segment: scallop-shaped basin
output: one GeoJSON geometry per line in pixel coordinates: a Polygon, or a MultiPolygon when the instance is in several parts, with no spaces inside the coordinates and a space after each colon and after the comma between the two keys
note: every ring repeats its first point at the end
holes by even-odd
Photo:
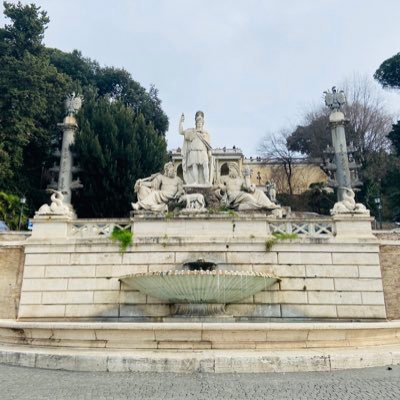
{"type": "Polygon", "coordinates": [[[139,273],[121,277],[120,280],[132,287],[146,294],[166,301],[170,303],[217,303],[221,304],[234,303],[238,302],[254,294],[267,288],[278,281],[278,277],[268,274],[243,271],[226,271],[222,270],[212,271],[194,271],[177,270],[165,272],[139,273]]]}

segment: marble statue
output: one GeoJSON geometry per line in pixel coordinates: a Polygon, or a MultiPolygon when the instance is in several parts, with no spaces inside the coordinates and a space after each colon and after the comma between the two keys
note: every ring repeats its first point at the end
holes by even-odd
{"type": "Polygon", "coordinates": [[[326,90],[328,91],[324,91],[325,99],[325,105],[330,108],[333,112],[336,112],[340,110],[346,103],[346,97],[344,91],[342,90],[338,92],[335,86],[332,86],[332,91],[326,90]]]}
{"type": "Polygon", "coordinates": [[[68,116],[74,116],[79,111],[82,106],[83,98],[83,96],[79,95],[78,95],[74,92],[71,93],[73,94],[68,95],[65,101],[65,106],[67,113],[68,116]]]}
{"type": "Polygon", "coordinates": [[[267,192],[267,194],[271,202],[275,203],[276,201],[276,185],[273,179],[271,179],[266,186],[267,192]]]}
{"type": "Polygon", "coordinates": [[[341,188],[343,191],[342,200],[335,203],[334,208],[330,211],[331,215],[351,213],[362,214],[369,214],[369,212],[363,204],[355,202],[355,195],[353,190],[348,188],[341,188]]]}
{"type": "Polygon", "coordinates": [[[36,213],[38,215],[62,215],[72,217],[73,215],[72,207],[68,204],[64,203],[64,197],[61,191],[51,189],[46,190],[52,193],[51,198],[51,205],[46,204],[42,205],[36,213]]]}
{"type": "Polygon", "coordinates": [[[238,164],[234,162],[228,163],[229,171],[228,176],[222,176],[217,189],[220,198],[226,197],[225,203],[229,207],[239,211],[248,210],[264,209],[271,210],[280,208],[280,206],[270,201],[270,200],[262,190],[256,188],[254,184],[251,184],[250,177],[250,172],[247,168],[244,172],[244,178],[241,178],[238,164]]]}
{"type": "Polygon", "coordinates": [[[204,211],[205,209],[205,200],[203,194],[199,193],[194,193],[188,194],[184,193],[186,194],[181,195],[179,199],[178,203],[185,203],[186,205],[186,211],[204,211]]]}
{"type": "Polygon", "coordinates": [[[182,156],[182,167],[184,180],[186,185],[199,185],[210,186],[212,179],[209,172],[213,170],[211,165],[212,161],[210,140],[208,132],[204,128],[204,114],[201,110],[195,113],[195,128],[184,129],[183,125],[185,118],[183,113],[181,117],[179,127],[179,133],[184,136],[184,141],[181,152],[182,156]]]}
{"type": "Polygon", "coordinates": [[[137,194],[138,199],[137,203],[132,203],[132,207],[135,211],[141,209],[158,212],[164,212],[168,211],[168,204],[171,200],[179,198],[183,191],[182,187],[183,183],[181,179],[176,175],[173,163],[170,162],[164,165],[164,174],[158,173],[146,178],[138,180],[135,184],[134,189],[137,194]]]}

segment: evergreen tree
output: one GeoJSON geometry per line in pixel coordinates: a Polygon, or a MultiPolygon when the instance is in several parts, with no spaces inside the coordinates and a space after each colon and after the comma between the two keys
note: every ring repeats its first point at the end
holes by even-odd
{"type": "Polygon", "coordinates": [[[393,126],[393,130],[389,133],[388,137],[392,143],[393,151],[389,158],[390,168],[383,182],[383,192],[387,200],[387,208],[391,211],[388,215],[400,223],[400,120],[393,126]]]}
{"type": "Polygon", "coordinates": [[[27,52],[33,55],[40,55],[44,49],[42,42],[49,19],[45,11],[41,11],[39,7],[32,4],[23,6],[20,1],[16,4],[5,1],[3,4],[5,16],[13,22],[7,25],[2,29],[0,29],[1,49],[1,54],[5,54],[19,59],[23,57],[24,53],[27,52]]]}
{"type": "Polygon", "coordinates": [[[67,76],[57,71],[45,54],[42,42],[44,32],[49,21],[45,12],[40,11],[40,7],[33,5],[12,4],[4,2],[4,14],[13,22],[0,29],[0,135],[0,189],[20,195],[25,194],[30,202],[33,209],[38,207],[41,201],[39,193],[42,167],[49,159],[51,155],[51,144],[58,135],[56,126],[63,114],[63,101],[71,82],[67,76]]]}
{"type": "MultiPolygon", "coordinates": [[[[388,135],[394,151],[388,159],[390,163],[390,168],[382,183],[383,185],[383,192],[387,199],[386,209],[390,211],[389,216],[393,217],[396,221],[400,222],[400,121],[397,121],[397,123],[393,125],[392,130],[388,135]]],[[[398,53],[383,62],[374,74],[374,78],[385,88],[400,89],[400,53],[398,53]]]]}
{"type": "Polygon", "coordinates": [[[0,190],[27,197],[32,212],[49,199],[45,191],[48,175],[46,171],[55,159],[52,154],[60,145],[61,133],[57,128],[57,123],[61,122],[65,114],[63,103],[66,95],[73,91],[84,94],[85,100],[79,123],[81,130],[77,139],[75,162],[82,166],[81,178],[85,185],[84,190],[73,199],[80,216],[117,216],[127,215],[133,195],[132,188],[135,180],[161,169],[166,153],[165,133],[168,128],[168,118],[162,110],[157,90],[152,86],[148,92],[126,70],[112,67],[101,67],[97,62],[85,57],[76,49],[71,53],[46,48],[42,42],[49,19],[45,11],[33,4],[27,5],[4,2],[4,14],[11,22],[0,29],[0,190]]]}
{"type": "Polygon", "coordinates": [[[77,135],[74,150],[82,171],[80,176],[84,187],[74,198],[74,204],[79,216],[92,217],[121,217],[129,215],[130,204],[134,199],[133,187],[136,180],[162,169],[166,152],[166,143],[163,137],[159,136],[151,124],[145,122],[143,115],[136,115],[132,109],[119,101],[111,101],[105,97],[98,99],[94,97],[86,100],[79,118],[80,131],[77,135]]]}
{"type": "Polygon", "coordinates": [[[400,53],[396,54],[383,62],[375,73],[374,78],[384,87],[392,88],[396,89],[400,89],[400,53]]]}
{"type": "Polygon", "coordinates": [[[101,67],[97,62],[83,56],[79,51],[75,50],[71,53],[66,53],[56,49],[47,49],[51,62],[60,71],[66,74],[75,81],[75,83],[81,87],[84,92],[88,91],[96,90],[99,97],[106,96],[114,100],[119,100],[134,110],[136,114],[142,113],[146,121],[151,121],[155,129],[159,134],[164,135],[168,128],[168,119],[161,107],[161,102],[159,98],[157,89],[152,85],[148,91],[132,78],[131,74],[127,71],[123,69],[112,67],[101,67]]]}
{"type": "Polygon", "coordinates": [[[392,130],[388,135],[389,140],[390,140],[395,151],[398,156],[400,156],[400,121],[396,121],[398,122],[392,126],[392,130]]]}

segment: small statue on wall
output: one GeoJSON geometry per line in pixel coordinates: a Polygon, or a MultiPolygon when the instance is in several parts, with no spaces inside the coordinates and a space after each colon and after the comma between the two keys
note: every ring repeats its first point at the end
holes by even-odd
{"type": "Polygon", "coordinates": [[[369,215],[369,212],[364,205],[360,203],[356,203],[355,198],[355,194],[353,190],[348,188],[341,188],[343,192],[343,200],[336,203],[331,211],[331,215],[342,214],[353,214],[351,213],[360,214],[364,214],[369,215]]]}
{"type": "Polygon", "coordinates": [[[266,185],[267,194],[270,200],[275,203],[276,201],[276,185],[273,179],[271,179],[266,185]]]}
{"type": "Polygon", "coordinates": [[[185,211],[189,211],[194,212],[205,211],[205,200],[203,194],[199,193],[193,193],[189,194],[184,194],[180,196],[178,203],[180,204],[185,203],[186,205],[185,211]]]}
{"type": "Polygon", "coordinates": [[[51,198],[51,205],[46,204],[42,205],[36,213],[36,215],[61,215],[70,217],[74,215],[72,208],[72,206],[63,202],[64,196],[61,191],[51,189],[47,189],[48,192],[52,193],[51,198]]]}

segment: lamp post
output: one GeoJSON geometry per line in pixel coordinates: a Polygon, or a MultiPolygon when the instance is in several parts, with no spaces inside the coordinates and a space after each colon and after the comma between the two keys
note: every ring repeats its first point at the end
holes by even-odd
{"type": "Polygon", "coordinates": [[[375,196],[374,201],[377,207],[378,211],[378,215],[379,229],[383,230],[382,229],[382,206],[381,199],[380,197],[376,197],[375,196]]]}
{"type": "Polygon", "coordinates": [[[20,200],[20,211],[18,223],[18,229],[20,232],[21,228],[21,224],[22,218],[23,208],[26,202],[26,199],[24,195],[20,200]]]}

